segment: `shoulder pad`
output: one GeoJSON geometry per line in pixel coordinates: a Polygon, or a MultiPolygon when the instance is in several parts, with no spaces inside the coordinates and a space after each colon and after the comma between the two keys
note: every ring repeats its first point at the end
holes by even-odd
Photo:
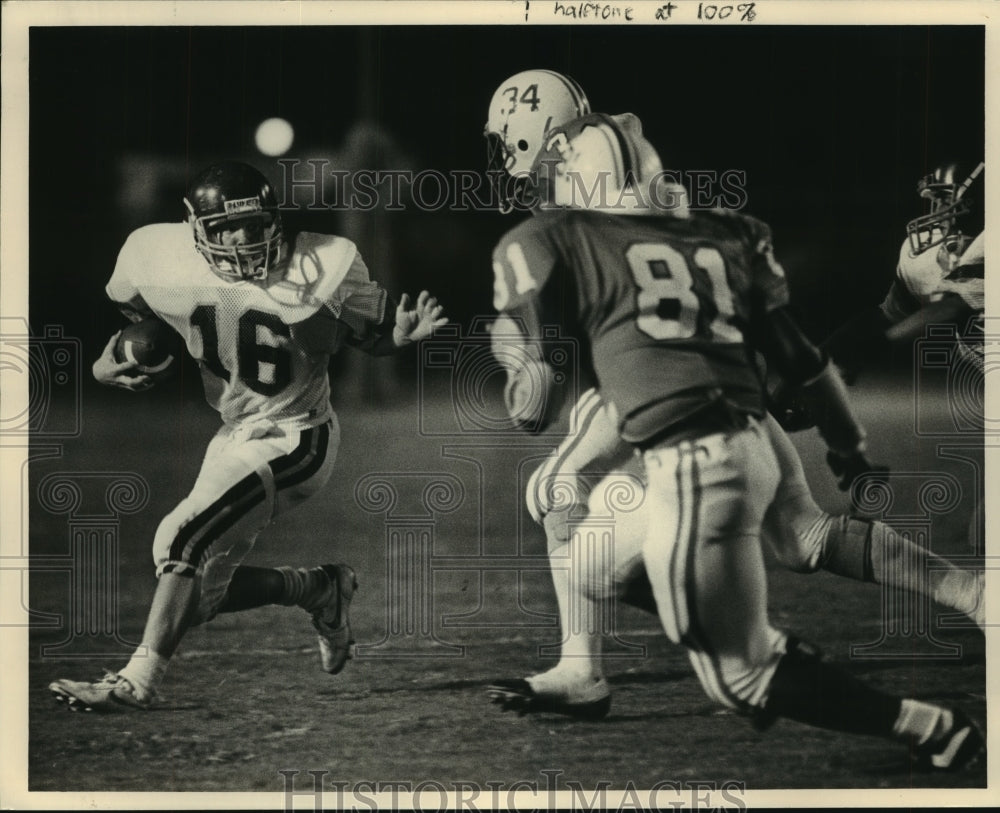
{"type": "Polygon", "coordinates": [[[286,269],[282,278],[266,287],[268,295],[283,308],[282,319],[289,324],[301,321],[309,317],[330,300],[347,275],[358,252],[354,243],[345,237],[307,232],[301,232],[296,237],[286,269]]]}

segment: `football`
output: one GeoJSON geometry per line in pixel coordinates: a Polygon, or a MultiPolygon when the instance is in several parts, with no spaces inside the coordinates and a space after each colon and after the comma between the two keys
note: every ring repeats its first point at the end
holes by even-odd
{"type": "Polygon", "coordinates": [[[177,333],[164,322],[156,318],[147,318],[129,325],[123,329],[116,343],[114,353],[116,361],[120,363],[131,362],[137,364],[137,370],[156,379],[164,378],[172,372],[180,356],[181,342],[177,333]]]}

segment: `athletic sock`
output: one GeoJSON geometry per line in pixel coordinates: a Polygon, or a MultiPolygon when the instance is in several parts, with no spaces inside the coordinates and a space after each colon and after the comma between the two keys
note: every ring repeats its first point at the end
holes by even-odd
{"type": "Polygon", "coordinates": [[[286,566],[276,568],[284,580],[284,585],[282,595],[278,603],[288,606],[299,606],[311,612],[320,608],[329,600],[331,593],[335,588],[332,575],[327,572],[323,567],[305,568],[294,568],[286,566]]]}
{"type": "Polygon", "coordinates": [[[769,687],[767,699],[755,722],[761,728],[765,728],[779,716],[822,728],[876,736],[893,737],[900,714],[902,699],[876,690],[839,668],[822,660],[816,651],[794,639],[789,638],[786,654],[781,657],[769,687]]]}
{"type": "Polygon", "coordinates": [[[920,745],[943,736],[953,725],[953,715],[951,711],[934,705],[911,699],[903,699],[898,717],[893,727],[893,733],[898,739],[911,740],[920,745]]]}
{"type": "Polygon", "coordinates": [[[236,568],[227,588],[226,594],[218,610],[219,613],[237,612],[271,604],[280,604],[285,588],[285,580],[277,569],[241,565],[236,568]]]}
{"type": "Polygon", "coordinates": [[[125,678],[132,686],[140,700],[147,701],[155,696],[157,688],[162,681],[170,660],[158,654],[147,647],[145,655],[140,655],[138,651],[134,653],[129,662],[118,674],[125,678]]]}
{"type": "Polygon", "coordinates": [[[883,522],[841,516],[829,525],[823,557],[823,567],[831,572],[858,580],[871,582],[929,597],[939,604],[971,616],[975,613],[978,600],[978,577],[975,572],[961,569],[921,545],[914,542],[883,522]]]}

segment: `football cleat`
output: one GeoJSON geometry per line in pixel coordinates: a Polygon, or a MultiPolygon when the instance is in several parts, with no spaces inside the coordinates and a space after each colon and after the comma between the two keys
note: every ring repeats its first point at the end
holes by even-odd
{"type": "Polygon", "coordinates": [[[57,702],[66,704],[71,711],[97,712],[104,713],[128,711],[132,709],[144,710],[150,708],[153,697],[142,699],[128,680],[119,674],[108,672],[103,678],[95,682],[77,681],[62,679],[52,682],[49,688],[57,702]]]}
{"type": "Polygon", "coordinates": [[[489,685],[487,689],[491,702],[500,706],[503,711],[515,711],[520,716],[536,713],[554,713],[585,720],[600,720],[608,714],[611,704],[610,692],[604,679],[594,685],[596,698],[592,699],[570,700],[567,695],[547,692],[536,692],[526,679],[515,678],[498,680],[489,685]]]}
{"type": "Polygon", "coordinates": [[[334,589],[325,605],[313,613],[312,622],[317,631],[322,667],[325,672],[332,674],[338,674],[353,655],[354,642],[349,619],[349,606],[358,587],[356,575],[352,568],[344,564],[322,566],[334,589]]]}
{"type": "Polygon", "coordinates": [[[977,724],[962,711],[952,709],[953,720],[952,725],[945,734],[926,743],[912,746],[910,756],[916,770],[927,772],[935,771],[956,772],[970,765],[985,753],[985,740],[977,724]]]}

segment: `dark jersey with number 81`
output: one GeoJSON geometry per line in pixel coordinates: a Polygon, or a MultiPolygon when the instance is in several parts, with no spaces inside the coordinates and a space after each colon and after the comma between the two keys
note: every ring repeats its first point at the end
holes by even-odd
{"type": "Polygon", "coordinates": [[[568,209],[541,213],[509,231],[494,250],[494,304],[497,310],[522,318],[535,339],[542,337],[542,326],[556,325],[588,336],[594,367],[603,396],[617,408],[624,439],[640,444],[713,403],[725,403],[738,410],[762,416],[764,409],[763,387],[745,336],[752,319],[788,302],[785,274],[773,257],[769,228],[750,216],[724,211],[695,213],[686,219],[668,215],[621,215],[568,209]]]}

